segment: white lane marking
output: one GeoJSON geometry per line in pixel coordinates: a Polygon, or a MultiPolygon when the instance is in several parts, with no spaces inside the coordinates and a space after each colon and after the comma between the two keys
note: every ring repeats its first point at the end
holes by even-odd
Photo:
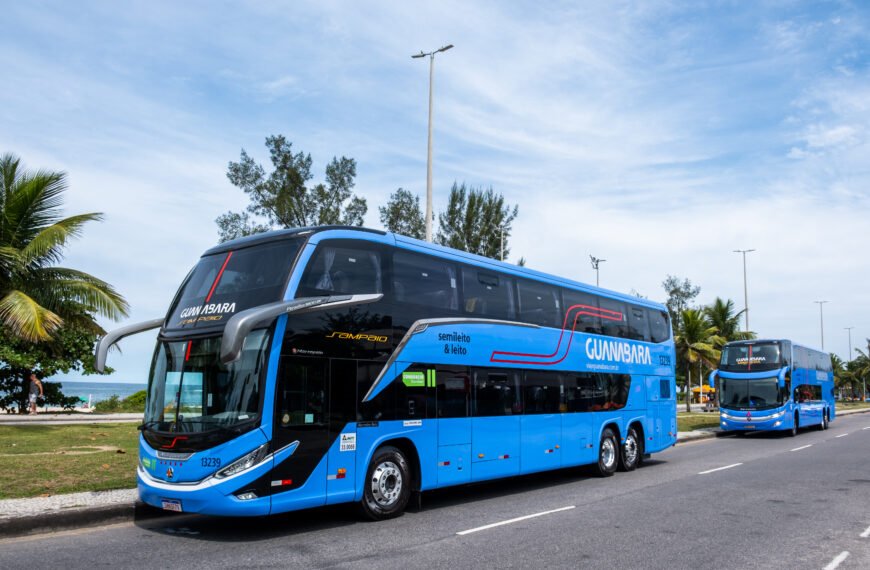
{"type": "Polygon", "coordinates": [[[870,429],[870,426],[869,426],[862,428],[862,430],[866,430],[870,429]]]}
{"type": "Polygon", "coordinates": [[[826,566],[825,566],[824,570],[834,570],[851,554],[847,551],[843,551],[838,555],[826,566]]]}
{"type": "Polygon", "coordinates": [[[835,437],[835,438],[839,438],[844,437],[850,434],[846,433],[846,434],[842,434],[835,437]]]}
{"type": "Polygon", "coordinates": [[[524,516],[479,527],[463,531],[457,532],[456,534],[461,536],[493,528],[518,522],[529,519],[567,510],[574,509],[576,506],[570,506],[534,514],[524,516]]]}
{"type": "Polygon", "coordinates": [[[729,465],[705,471],[704,471],[697,473],[700,475],[707,474],[731,468],[742,465],[744,463],[737,463],[729,465]]]}
{"type": "Polygon", "coordinates": [[[862,532],[859,536],[862,538],[866,538],[870,537],[870,527],[867,528],[867,529],[862,532]]]}
{"type": "Polygon", "coordinates": [[[812,444],[808,444],[810,445],[807,445],[795,448],[790,450],[791,451],[797,451],[802,450],[807,448],[812,447],[812,444]]]}

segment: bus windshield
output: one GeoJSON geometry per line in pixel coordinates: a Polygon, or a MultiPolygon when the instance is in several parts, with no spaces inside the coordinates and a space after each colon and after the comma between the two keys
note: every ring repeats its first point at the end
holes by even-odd
{"type": "Polygon", "coordinates": [[[781,351],[779,343],[773,342],[765,343],[737,344],[728,344],[723,348],[719,370],[727,372],[759,372],[779,369],[782,365],[781,351]]]}
{"type": "Polygon", "coordinates": [[[781,406],[784,402],[784,391],[779,388],[777,378],[773,377],[761,379],[745,380],[720,378],[720,407],[741,410],[769,409],[781,406]]]}
{"type": "Polygon", "coordinates": [[[175,330],[223,325],[235,313],[256,306],[281,300],[296,256],[304,240],[295,238],[204,256],[199,261],[183,284],[169,312],[166,329],[175,330]]]}
{"type": "Polygon", "coordinates": [[[256,426],[261,415],[267,357],[270,335],[265,329],[252,332],[246,339],[241,357],[227,366],[219,361],[220,337],[187,341],[159,342],[151,368],[144,424],[145,431],[197,434],[234,428],[234,435],[256,426]]]}

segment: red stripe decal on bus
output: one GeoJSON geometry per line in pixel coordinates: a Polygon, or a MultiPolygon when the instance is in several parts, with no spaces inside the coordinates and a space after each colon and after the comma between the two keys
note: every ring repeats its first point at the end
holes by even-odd
{"type": "Polygon", "coordinates": [[[216,288],[222,276],[233,253],[231,250],[227,255],[227,256],[220,270],[215,279],[207,297],[204,302],[208,303],[213,295],[216,288]]]}

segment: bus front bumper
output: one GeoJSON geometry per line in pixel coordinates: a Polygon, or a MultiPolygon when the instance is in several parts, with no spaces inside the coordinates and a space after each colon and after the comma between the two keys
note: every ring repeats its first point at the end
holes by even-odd
{"type": "Polygon", "coordinates": [[[762,416],[752,415],[748,417],[744,414],[727,413],[723,412],[720,413],[720,426],[723,431],[745,431],[768,430],[786,429],[792,427],[786,423],[788,419],[784,411],[762,416]]]}

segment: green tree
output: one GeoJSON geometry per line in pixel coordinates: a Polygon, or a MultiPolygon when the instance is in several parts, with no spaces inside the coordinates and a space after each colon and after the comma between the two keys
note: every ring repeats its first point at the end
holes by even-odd
{"type": "MultiPolygon", "coordinates": [[[[29,342],[11,334],[6,329],[0,330],[0,409],[10,412],[17,411],[24,414],[28,408],[29,375],[31,370],[40,371],[47,378],[56,374],[82,370],[85,374],[95,373],[93,366],[93,349],[99,333],[91,327],[85,327],[66,322],[61,328],[55,331],[51,340],[37,343],[29,342]]],[[[44,397],[38,400],[39,406],[48,405],[69,408],[77,404],[77,399],[64,396],[61,390],[62,384],[56,382],[44,381],[44,397]]]]}
{"type": "Polygon", "coordinates": [[[717,328],[718,336],[722,338],[723,344],[730,341],[741,340],[748,340],[756,338],[756,333],[749,331],[739,331],[739,321],[744,311],[734,313],[734,303],[731,299],[725,300],[717,297],[712,304],[704,307],[703,312],[713,326],[717,328]]]}
{"type": "Polygon", "coordinates": [[[127,315],[128,305],[121,295],[109,284],[87,273],[57,266],[71,239],[80,236],[86,223],[103,219],[101,213],[89,213],[62,218],[63,193],[67,190],[66,174],[62,172],[44,171],[29,172],[22,168],[19,157],[6,153],[0,159],[0,319],[6,338],[35,342],[49,341],[66,324],[95,332],[103,332],[94,321],[95,314],[116,320],[127,315]]]}
{"type": "Polygon", "coordinates": [[[381,222],[388,231],[419,239],[425,239],[425,214],[421,211],[419,196],[413,194],[409,191],[400,188],[391,195],[386,206],[379,207],[380,218],[381,222]]]}
{"type": "Polygon", "coordinates": [[[698,286],[694,286],[688,278],[682,279],[672,275],[668,275],[666,279],[662,282],[662,287],[667,292],[668,297],[665,303],[669,312],[672,324],[675,331],[679,328],[683,311],[690,308],[691,304],[699,294],[702,289],[698,286]]]}
{"type": "Polygon", "coordinates": [[[216,218],[221,242],[270,229],[340,224],[361,227],[367,208],[365,199],[355,196],[352,191],[355,184],[356,160],[344,157],[332,159],[325,169],[325,182],[310,187],[306,186],[313,177],[311,156],[302,152],[294,153],[290,142],[282,135],[266,137],[266,144],[274,170],[268,173],[242,149],[239,162],[229,162],[227,176],[231,183],[245,192],[250,201],[245,213],[228,212],[216,218]]]}
{"type": "Polygon", "coordinates": [[[505,259],[509,254],[508,240],[511,232],[511,226],[518,213],[518,206],[507,206],[503,196],[495,192],[491,187],[487,189],[468,187],[464,183],[460,185],[454,183],[450,192],[447,209],[439,215],[439,228],[437,238],[439,244],[491,258],[500,259],[503,251],[505,259]]]}
{"type": "Polygon", "coordinates": [[[693,309],[684,309],[680,316],[679,327],[675,329],[675,346],[677,353],[685,364],[686,376],[686,410],[690,411],[691,392],[692,386],[691,373],[692,365],[698,363],[705,365],[712,369],[717,365],[720,357],[720,352],[716,347],[722,345],[722,339],[717,334],[717,330],[701,310],[693,309]]]}

